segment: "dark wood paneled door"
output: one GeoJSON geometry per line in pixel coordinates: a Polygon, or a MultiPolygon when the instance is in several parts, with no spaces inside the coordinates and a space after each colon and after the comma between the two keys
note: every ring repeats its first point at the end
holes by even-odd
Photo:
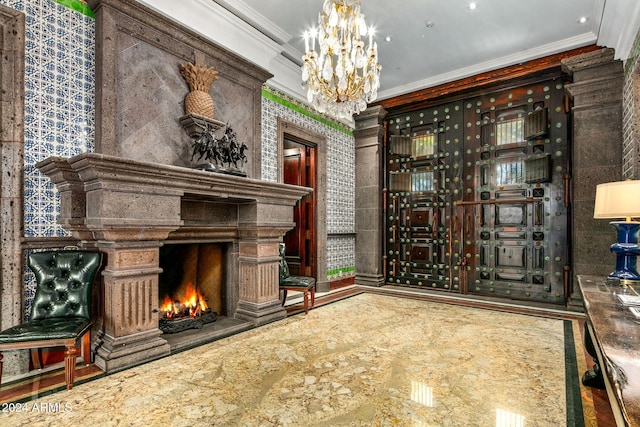
{"type": "Polygon", "coordinates": [[[463,105],[459,102],[427,109],[389,119],[390,136],[386,152],[387,185],[385,215],[387,225],[386,232],[385,250],[387,282],[402,286],[416,286],[458,293],[462,290],[458,272],[460,261],[461,242],[458,236],[459,226],[455,214],[454,203],[460,196],[460,188],[463,178],[463,169],[461,163],[463,144],[463,105]]]}
{"type": "Polygon", "coordinates": [[[316,236],[315,229],[316,207],[315,191],[316,185],[316,148],[293,140],[284,139],[283,174],[284,182],[292,185],[309,187],[315,189],[312,193],[304,197],[294,208],[294,220],[297,226],[285,235],[284,240],[286,247],[286,258],[292,275],[302,275],[316,277],[316,236]]]}
{"type": "Polygon", "coordinates": [[[569,116],[565,101],[564,78],[532,82],[429,107],[390,116],[387,122],[386,158],[384,264],[387,284],[428,288],[458,293],[564,305],[570,294],[569,202],[570,172],[569,116]]]}
{"type": "Polygon", "coordinates": [[[465,105],[465,130],[471,137],[464,158],[465,165],[471,165],[468,182],[473,184],[473,191],[463,193],[463,200],[458,203],[460,213],[475,220],[465,221],[461,238],[464,242],[465,270],[469,293],[473,294],[564,305],[569,295],[570,254],[568,245],[570,232],[569,188],[570,155],[568,121],[563,80],[559,78],[477,97],[465,105]]]}

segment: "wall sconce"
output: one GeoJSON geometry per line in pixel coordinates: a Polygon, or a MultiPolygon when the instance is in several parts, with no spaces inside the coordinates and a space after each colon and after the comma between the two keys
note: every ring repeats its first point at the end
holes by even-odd
{"type": "Polygon", "coordinates": [[[640,275],[637,270],[637,257],[640,253],[640,247],[638,243],[638,232],[640,228],[640,222],[631,220],[640,216],[640,180],[629,180],[625,181],[605,183],[597,186],[596,191],[594,214],[595,219],[626,219],[622,221],[613,221],[609,223],[617,229],[617,242],[611,246],[611,251],[616,254],[616,269],[608,276],[611,281],[619,281],[620,285],[636,284],[640,283],[640,275]]]}

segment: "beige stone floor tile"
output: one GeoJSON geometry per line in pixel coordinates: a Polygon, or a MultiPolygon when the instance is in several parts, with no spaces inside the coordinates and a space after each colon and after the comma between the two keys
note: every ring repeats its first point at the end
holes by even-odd
{"type": "Polygon", "coordinates": [[[25,426],[69,425],[130,426],[438,426],[555,427],[565,425],[566,412],[563,321],[410,299],[370,294],[362,294],[309,311],[309,315],[298,315],[77,386],[73,390],[56,393],[27,403],[23,413],[0,413],[0,425],[25,426]]]}

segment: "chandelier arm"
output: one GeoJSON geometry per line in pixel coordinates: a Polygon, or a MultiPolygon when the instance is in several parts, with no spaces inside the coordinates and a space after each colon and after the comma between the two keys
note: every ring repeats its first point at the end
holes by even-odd
{"type": "Polygon", "coordinates": [[[360,11],[360,2],[356,0],[325,0],[323,8],[318,20],[319,28],[305,33],[305,50],[303,72],[303,82],[307,85],[309,102],[319,111],[337,115],[339,117],[349,118],[366,108],[366,103],[375,99],[379,85],[380,67],[377,58],[377,47],[373,40],[373,28],[368,28],[360,11]],[[366,47],[361,37],[367,35],[370,43],[366,47]],[[315,41],[317,35],[319,46],[319,56],[315,51],[315,41]],[[311,50],[308,41],[309,35],[311,39],[311,50]]]}

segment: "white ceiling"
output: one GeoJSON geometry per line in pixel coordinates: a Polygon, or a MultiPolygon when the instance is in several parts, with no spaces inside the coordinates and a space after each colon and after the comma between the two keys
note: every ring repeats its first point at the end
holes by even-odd
{"type": "MultiPolygon", "coordinates": [[[[368,25],[375,27],[382,73],[379,100],[548,55],[592,44],[615,48],[617,59],[627,59],[640,24],[640,0],[477,0],[477,9],[468,9],[469,0],[361,0],[361,9],[368,25]],[[577,23],[580,17],[588,17],[586,24],[577,23]],[[387,36],[392,37],[390,42],[384,41],[387,36]]],[[[316,24],[324,0],[164,0],[138,0],[175,19],[272,72],[274,77],[269,84],[299,99],[304,99],[304,93],[300,85],[300,67],[304,46],[302,33],[316,24]]]]}

